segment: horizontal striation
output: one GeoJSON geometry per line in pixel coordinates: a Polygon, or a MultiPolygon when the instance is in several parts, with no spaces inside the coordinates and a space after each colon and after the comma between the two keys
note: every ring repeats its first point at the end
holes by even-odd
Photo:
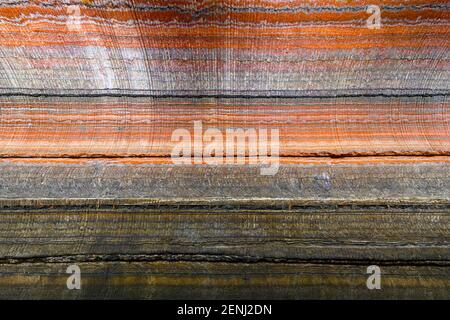
{"type": "Polygon", "coordinates": [[[450,3],[443,1],[412,0],[408,1],[248,0],[195,1],[187,0],[124,0],[40,1],[4,0],[0,2],[0,298],[92,299],[96,298],[299,299],[343,298],[348,299],[449,299],[450,213],[450,3]],[[175,165],[169,157],[175,145],[171,138],[175,129],[187,129],[193,134],[194,121],[202,121],[203,129],[216,128],[225,135],[227,129],[279,129],[280,160],[275,176],[261,175],[261,158],[247,156],[243,165],[175,165]],[[67,290],[67,266],[73,263],[81,267],[82,290],[67,290]],[[381,266],[382,290],[367,290],[368,265],[381,266]],[[367,28],[368,6],[375,4],[381,9],[381,29],[367,28]]]}
{"type": "Polygon", "coordinates": [[[68,3],[49,1],[4,1],[0,7],[0,94],[55,95],[81,94],[86,95],[218,96],[330,96],[353,95],[422,95],[449,94],[449,39],[450,5],[441,1],[383,1],[377,4],[381,7],[382,29],[370,29],[366,27],[368,1],[345,2],[325,1],[295,2],[241,1],[204,2],[178,1],[168,3],[164,1],[80,1],[80,23],[75,29],[67,25],[74,21],[67,11],[68,3]]]}
{"type": "Polygon", "coordinates": [[[81,270],[82,290],[67,290],[66,283],[68,275],[66,273],[67,263],[0,264],[0,297],[4,299],[27,299],[39,297],[43,299],[169,299],[333,299],[337,297],[344,299],[449,299],[449,266],[399,266],[393,265],[381,266],[382,278],[381,284],[382,290],[368,290],[366,286],[367,276],[367,265],[304,264],[265,263],[247,264],[241,263],[173,262],[92,262],[90,263],[77,263],[81,270]]]}
{"type": "Polygon", "coordinates": [[[177,129],[187,129],[194,137],[194,121],[202,121],[202,133],[209,128],[219,129],[225,140],[227,128],[279,130],[279,156],[410,155],[450,155],[450,101],[448,97],[435,97],[385,98],[381,97],[325,98],[268,99],[222,98],[175,99],[116,97],[0,97],[0,155],[10,157],[145,156],[169,157],[178,140],[172,140],[172,134],[177,129]]]}
{"type": "Polygon", "coordinates": [[[39,203],[39,198],[44,202],[48,199],[56,204],[67,201],[89,199],[93,202],[105,200],[132,201],[129,203],[155,203],[167,201],[180,204],[186,201],[191,203],[200,202],[236,203],[252,200],[268,203],[280,201],[289,205],[299,203],[335,201],[346,203],[362,203],[395,204],[406,202],[421,202],[426,204],[441,203],[447,204],[450,199],[450,170],[449,157],[416,158],[412,157],[401,160],[387,157],[334,161],[330,159],[295,159],[282,162],[276,175],[270,176],[260,175],[260,165],[219,165],[215,166],[201,165],[176,165],[143,158],[138,161],[132,161],[125,159],[58,160],[46,159],[24,160],[18,159],[1,159],[0,164],[0,198],[8,203],[21,203],[21,200],[34,199],[39,203]]]}
{"type": "Polygon", "coordinates": [[[3,206],[0,215],[0,260],[19,260],[59,257],[106,256],[121,260],[120,256],[170,260],[172,256],[192,260],[248,262],[269,261],[371,261],[409,263],[446,262],[450,253],[450,205],[423,205],[412,204],[399,206],[353,205],[309,205],[267,209],[225,206],[160,205],[121,205],[119,201],[114,205],[58,205],[38,203],[35,207],[19,206],[3,206]]]}

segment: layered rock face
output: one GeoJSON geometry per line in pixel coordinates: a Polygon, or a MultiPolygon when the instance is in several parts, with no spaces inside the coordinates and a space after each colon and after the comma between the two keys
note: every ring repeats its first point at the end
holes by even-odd
{"type": "Polygon", "coordinates": [[[343,298],[450,298],[450,16],[449,1],[287,0],[137,0],[29,1],[1,0],[0,5],[0,297],[5,298],[343,298]],[[68,290],[65,285],[67,265],[79,264],[84,281],[81,290],[68,290]],[[383,291],[367,289],[367,266],[381,266],[383,291]],[[182,141],[187,136],[191,160],[180,165],[173,161],[174,147],[184,151],[182,141]],[[262,154],[277,163],[271,175],[261,175],[262,154]],[[237,158],[235,164],[223,159],[225,155],[237,158]],[[236,135],[231,144],[226,137],[230,132],[236,135]],[[271,137],[268,149],[264,133],[271,137]],[[210,166],[209,158],[221,160],[210,166]]]}

